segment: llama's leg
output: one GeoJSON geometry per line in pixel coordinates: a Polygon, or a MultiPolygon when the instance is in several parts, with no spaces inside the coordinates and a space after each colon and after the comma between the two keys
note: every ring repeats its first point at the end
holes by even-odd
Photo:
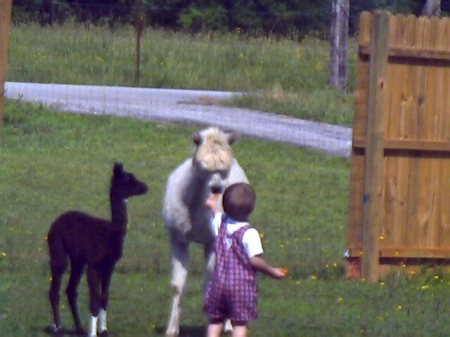
{"type": "Polygon", "coordinates": [[[67,288],[66,289],[66,293],[73,317],[74,322],[75,326],[75,333],[83,335],[84,331],[79,317],[77,302],[78,292],[77,290],[79,283],[84,271],[84,264],[73,260],[71,263],[71,273],[67,288]]]}
{"type": "Polygon", "coordinates": [[[100,309],[98,319],[99,317],[99,331],[101,331],[100,336],[106,336],[108,335],[107,322],[107,315],[106,310],[102,309],[100,309]]]}
{"type": "MultiPolygon", "coordinates": [[[[205,245],[204,249],[205,263],[204,286],[205,288],[207,284],[211,278],[214,270],[215,262],[215,255],[213,249],[213,243],[210,243],[205,245]]],[[[231,322],[228,318],[224,323],[223,327],[223,331],[226,333],[230,333],[234,330],[233,329],[231,322]]]]}
{"type": "Polygon", "coordinates": [[[65,258],[59,261],[55,261],[52,257],[50,260],[51,275],[51,285],[49,291],[49,298],[52,308],[54,319],[54,325],[53,329],[55,333],[62,331],[62,326],[61,326],[59,306],[60,300],[60,296],[61,280],[63,275],[67,268],[67,261],[65,258]]]}
{"type": "Polygon", "coordinates": [[[166,337],[173,337],[178,336],[180,327],[179,325],[181,310],[181,303],[188,271],[189,258],[188,249],[188,243],[171,240],[170,246],[171,246],[172,276],[171,287],[172,285],[173,293],[172,308],[166,332],[166,337]]]}
{"type": "Polygon", "coordinates": [[[101,335],[107,333],[107,317],[106,310],[108,305],[109,297],[109,293],[110,283],[114,267],[112,266],[105,269],[103,273],[101,285],[102,289],[100,307],[99,316],[98,314],[99,320],[99,330],[101,333],[101,335]]]}
{"type": "Polygon", "coordinates": [[[100,293],[101,279],[101,275],[99,271],[92,267],[88,266],[87,273],[87,277],[89,290],[90,300],[90,304],[91,320],[89,337],[97,337],[97,324],[100,307],[101,300],[100,293]]]}

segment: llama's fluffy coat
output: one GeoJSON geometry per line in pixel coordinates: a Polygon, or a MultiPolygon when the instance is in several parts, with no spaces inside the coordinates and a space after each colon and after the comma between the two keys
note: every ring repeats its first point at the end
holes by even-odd
{"type": "Polygon", "coordinates": [[[194,151],[192,158],[186,160],[172,172],[167,181],[166,191],[163,208],[163,217],[170,239],[172,266],[172,286],[174,290],[174,295],[171,314],[166,333],[167,336],[177,336],[179,332],[179,321],[181,300],[188,271],[188,247],[190,241],[205,244],[206,278],[210,275],[214,266],[214,260],[212,252],[213,235],[210,229],[210,223],[211,215],[205,204],[206,199],[213,193],[220,193],[218,204],[222,205],[222,193],[227,186],[239,182],[248,182],[247,177],[237,161],[233,156],[231,147],[235,140],[235,134],[227,133],[217,128],[209,128],[193,135],[194,151]]]}

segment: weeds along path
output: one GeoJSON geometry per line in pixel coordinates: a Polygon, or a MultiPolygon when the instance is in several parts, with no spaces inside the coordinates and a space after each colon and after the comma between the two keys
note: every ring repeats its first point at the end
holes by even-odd
{"type": "Polygon", "coordinates": [[[346,157],[350,155],[351,139],[351,129],[344,127],[302,120],[284,116],[238,108],[223,107],[216,104],[221,100],[229,98],[240,93],[205,91],[158,89],[120,87],[92,86],[7,82],[5,86],[7,98],[31,101],[44,104],[61,111],[95,114],[103,114],[137,118],[150,121],[171,122],[218,126],[225,129],[237,131],[244,135],[316,149],[338,156],[346,157]]]}

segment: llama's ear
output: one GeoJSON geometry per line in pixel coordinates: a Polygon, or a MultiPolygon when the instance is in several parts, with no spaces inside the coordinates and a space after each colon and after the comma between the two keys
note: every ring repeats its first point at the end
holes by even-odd
{"type": "Polygon", "coordinates": [[[114,166],[114,171],[113,169],[114,175],[116,175],[121,174],[123,171],[123,167],[122,163],[120,163],[116,162],[114,166]]]}
{"type": "Polygon", "coordinates": [[[194,132],[192,135],[192,139],[195,145],[198,146],[200,145],[201,141],[201,136],[199,132],[194,132]]]}

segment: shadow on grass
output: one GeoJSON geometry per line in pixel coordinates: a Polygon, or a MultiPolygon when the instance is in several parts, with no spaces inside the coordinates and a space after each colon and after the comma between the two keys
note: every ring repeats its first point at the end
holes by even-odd
{"type": "MultiPolygon", "coordinates": [[[[49,335],[50,336],[56,336],[60,337],[67,336],[73,337],[78,336],[86,336],[86,333],[84,332],[77,331],[73,329],[72,330],[63,328],[57,332],[55,332],[53,327],[52,326],[48,326],[43,329],[43,332],[49,335]]],[[[109,335],[107,331],[105,331],[100,334],[99,333],[99,337],[108,337],[109,335]]]]}
{"type": "MultiPolygon", "coordinates": [[[[180,328],[180,332],[179,337],[201,337],[205,336],[205,326],[201,325],[203,326],[181,326],[180,328]]],[[[165,333],[166,327],[164,326],[161,326],[156,328],[155,330],[158,335],[164,335],[165,333]]]]}

